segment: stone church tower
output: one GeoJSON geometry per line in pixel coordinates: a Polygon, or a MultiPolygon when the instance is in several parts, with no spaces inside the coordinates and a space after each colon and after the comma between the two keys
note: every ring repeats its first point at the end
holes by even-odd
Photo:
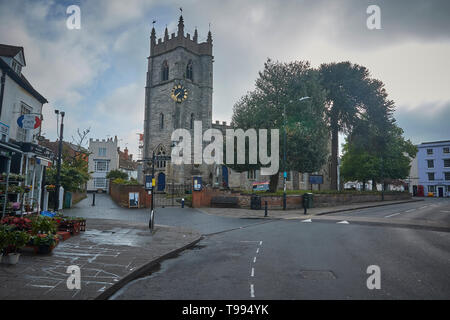
{"type": "MultiPolygon", "coordinates": [[[[156,31],[152,28],[150,39],[150,55],[148,59],[148,67],[145,91],[145,111],[143,153],[144,159],[151,159],[153,151],[157,155],[165,155],[170,156],[172,147],[171,134],[175,129],[182,128],[189,130],[193,139],[194,121],[202,121],[203,132],[212,126],[213,59],[212,52],[212,36],[210,30],[206,42],[198,43],[198,34],[196,29],[192,38],[189,34],[184,34],[184,19],[180,15],[177,34],[172,33],[170,37],[166,26],[164,38],[156,40],[156,31]]],[[[184,184],[191,183],[191,177],[195,175],[202,175],[205,183],[211,175],[211,168],[203,164],[199,165],[190,164],[180,165],[173,165],[168,161],[156,161],[155,166],[155,176],[158,190],[163,190],[166,183],[184,184]]],[[[144,167],[144,173],[151,174],[151,166],[148,162],[144,167]]]]}

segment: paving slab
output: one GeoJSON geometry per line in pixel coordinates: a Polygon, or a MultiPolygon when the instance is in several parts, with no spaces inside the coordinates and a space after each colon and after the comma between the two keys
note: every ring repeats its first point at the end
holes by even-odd
{"type": "Polygon", "coordinates": [[[150,232],[146,223],[101,219],[91,219],[87,218],[87,230],[62,242],[48,255],[36,255],[29,249],[24,249],[17,265],[0,264],[0,300],[18,299],[33,300],[53,300],[58,299],[73,300],[105,299],[128,282],[140,276],[150,269],[156,263],[193,245],[201,239],[200,233],[185,228],[156,225],[153,233],[150,232]],[[70,275],[67,271],[67,267],[74,265],[79,266],[81,273],[81,289],[68,290],[67,281],[70,275]]]}

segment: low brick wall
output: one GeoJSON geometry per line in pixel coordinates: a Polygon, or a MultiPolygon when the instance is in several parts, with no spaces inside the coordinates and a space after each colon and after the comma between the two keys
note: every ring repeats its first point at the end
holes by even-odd
{"type": "Polygon", "coordinates": [[[143,185],[123,185],[112,183],[110,185],[110,195],[114,202],[120,206],[128,208],[129,206],[129,193],[131,192],[135,193],[135,192],[139,193],[139,208],[150,208],[151,204],[151,197],[145,189],[143,185]]]}
{"type": "MultiPolygon", "coordinates": [[[[328,207],[356,203],[372,202],[381,201],[381,194],[313,194],[313,207],[328,207]]],[[[215,189],[205,189],[201,191],[193,193],[193,198],[192,207],[211,207],[211,198],[215,196],[238,197],[238,207],[249,209],[251,201],[251,195],[246,194],[232,193],[229,191],[222,191],[215,189]]],[[[282,209],[283,203],[283,196],[266,196],[258,194],[261,198],[261,208],[263,209],[265,205],[265,201],[267,201],[268,209],[282,209]]],[[[287,209],[303,209],[302,199],[302,195],[287,195],[286,199],[287,209]]],[[[411,199],[411,195],[407,192],[401,193],[400,192],[395,194],[385,194],[384,201],[403,200],[411,199]]]]}
{"type": "Polygon", "coordinates": [[[72,205],[74,205],[87,197],[87,193],[85,192],[73,192],[72,195],[72,205]]]}

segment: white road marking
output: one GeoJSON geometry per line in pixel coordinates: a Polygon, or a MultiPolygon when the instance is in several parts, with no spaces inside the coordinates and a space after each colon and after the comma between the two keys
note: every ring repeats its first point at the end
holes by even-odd
{"type": "Polygon", "coordinates": [[[411,209],[404,211],[406,212],[411,212],[416,210],[416,208],[411,209]]]}
{"type": "Polygon", "coordinates": [[[252,268],[251,273],[251,277],[254,277],[254,268],[252,268]]]}
{"type": "Polygon", "coordinates": [[[256,255],[253,260],[253,263],[256,263],[256,255]]]}
{"type": "Polygon", "coordinates": [[[307,223],[312,222],[312,220],[310,219],[305,219],[307,220],[302,220],[302,222],[307,223]]]}
{"type": "Polygon", "coordinates": [[[390,214],[392,215],[385,216],[385,218],[389,218],[390,217],[395,216],[402,213],[403,212],[397,212],[399,213],[390,214]]]}
{"type": "Polygon", "coordinates": [[[251,298],[254,298],[255,297],[254,292],[254,285],[252,284],[250,284],[250,294],[251,298]]]}
{"type": "Polygon", "coordinates": [[[439,212],[446,213],[450,213],[450,211],[447,211],[443,210],[439,212]]]}
{"type": "Polygon", "coordinates": [[[263,242],[261,240],[259,244],[261,246],[263,242]]]}
{"type": "Polygon", "coordinates": [[[256,253],[257,255],[259,252],[259,248],[257,248],[256,253]]]}
{"type": "Polygon", "coordinates": [[[337,222],[337,224],[349,224],[349,222],[345,220],[343,221],[337,222]]]}

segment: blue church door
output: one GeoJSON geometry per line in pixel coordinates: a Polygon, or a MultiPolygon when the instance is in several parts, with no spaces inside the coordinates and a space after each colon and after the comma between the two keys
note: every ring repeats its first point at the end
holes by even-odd
{"type": "Polygon", "coordinates": [[[160,191],[164,191],[165,189],[165,174],[163,173],[159,173],[158,177],[157,186],[157,190],[160,191]]]}
{"type": "Polygon", "coordinates": [[[228,168],[226,166],[222,166],[222,175],[223,187],[228,187],[228,168]]]}

